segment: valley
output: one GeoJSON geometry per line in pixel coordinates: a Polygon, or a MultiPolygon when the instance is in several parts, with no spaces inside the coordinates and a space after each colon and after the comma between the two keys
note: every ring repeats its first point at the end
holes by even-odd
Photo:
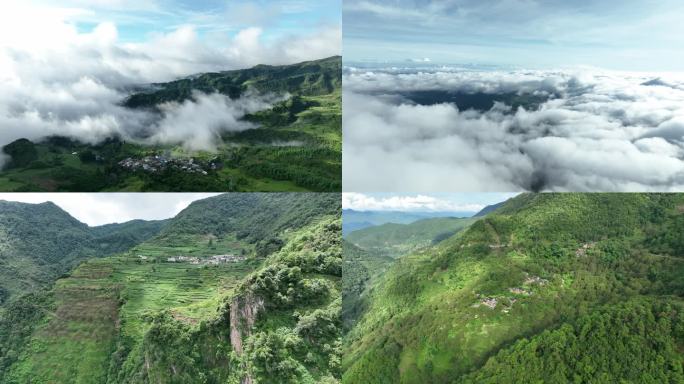
{"type": "Polygon", "coordinates": [[[255,95],[284,95],[268,108],[247,114],[233,123],[250,129],[221,129],[222,123],[215,124],[218,128],[207,135],[198,128],[191,137],[201,141],[201,145],[188,144],[191,140],[181,135],[175,140],[152,140],[155,134],[149,126],[124,135],[118,134],[96,141],[53,135],[34,140],[20,139],[5,145],[2,152],[8,157],[0,176],[0,190],[9,191],[298,191],[334,192],[341,189],[341,57],[336,57],[284,66],[258,66],[249,69],[203,74],[171,82],[140,87],[121,103],[128,113],[139,114],[151,121],[158,121],[170,113],[170,105],[180,108],[187,103],[198,102],[200,95],[222,95],[234,100],[255,95]]]}
{"type": "MultiPolygon", "coordinates": [[[[409,383],[628,382],[678,382],[683,380],[684,316],[684,282],[682,194],[521,194],[475,220],[469,227],[432,246],[413,251],[384,266],[372,279],[372,287],[363,289],[360,300],[345,320],[344,383],[409,383]]],[[[362,249],[345,244],[345,263],[373,265],[377,258],[362,249]]],[[[357,278],[356,283],[347,286],[346,296],[364,280],[357,278]]]]}
{"type": "MultiPolygon", "coordinates": [[[[154,236],[104,257],[96,253],[85,258],[50,284],[29,294],[15,293],[0,310],[0,383],[219,383],[232,382],[273,383],[336,383],[340,376],[341,245],[340,202],[337,194],[225,194],[195,202],[163,226],[154,236]]],[[[111,234],[122,228],[117,225],[97,231],[111,234]]],[[[28,210],[36,206],[15,203],[28,210]]],[[[2,228],[15,226],[2,221],[2,228]]],[[[27,220],[19,214],[17,221],[27,220]]]]}

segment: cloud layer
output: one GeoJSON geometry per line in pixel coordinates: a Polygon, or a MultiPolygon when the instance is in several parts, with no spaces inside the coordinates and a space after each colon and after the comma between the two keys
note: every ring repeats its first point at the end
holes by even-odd
{"type": "MultiPolygon", "coordinates": [[[[186,103],[164,105],[162,117],[126,109],[119,105],[134,85],[167,81],[196,73],[249,67],[258,64],[284,64],[331,56],[340,52],[341,36],[339,25],[321,25],[317,33],[310,35],[283,35],[266,38],[264,29],[257,27],[246,27],[237,32],[202,36],[195,26],[183,25],[169,31],[151,33],[144,41],[135,43],[123,42],[114,22],[102,22],[85,32],[70,20],[77,16],[86,17],[89,11],[78,8],[28,5],[22,2],[10,1],[0,6],[0,146],[20,138],[36,139],[55,134],[66,135],[88,142],[96,142],[115,133],[134,140],[143,129],[152,142],[184,143],[189,148],[211,148],[218,131],[250,128],[237,120],[245,113],[265,108],[278,99],[271,95],[248,95],[239,100],[232,100],[219,95],[196,95],[195,100],[186,103]]],[[[107,1],[100,3],[120,5],[121,1],[107,1]]]]}
{"type": "Polygon", "coordinates": [[[344,189],[348,191],[508,191],[531,190],[578,191],[684,191],[684,81],[674,75],[661,74],[659,80],[654,82],[656,75],[592,71],[528,71],[496,72],[451,70],[445,69],[419,72],[414,70],[361,71],[352,69],[345,74],[344,115],[344,189]],[[460,110],[456,104],[447,102],[430,105],[419,105],[406,100],[405,93],[417,90],[438,90],[456,93],[500,95],[512,93],[521,97],[536,96],[546,100],[538,106],[515,109],[504,103],[496,103],[487,111],[460,110]]]}
{"type": "Polygon", "coordinates": [[[564,66],[589,65],[622,70],[683,70],[684,57],[681,20],[684,4],[678,0],[645,1],[641,0],[623,0],[618,7],[614,2],[588,0],[347,0],[343,4],[344,20],[344,45],[345,59],[350,61],[401,62],[410,58],[430,57],[434,63],[472,63],[541,68],[564,66]]]}
{"type": "Polygon", "coordinates": [[[350,209],[360,211],[376,211],[427,212],[478,212],[487,205],[480,202],[456,202],[446,198],[427,195],[423,194],[411,195],[377,196],[370,194],[366,194],[349,192],[342,195],[342,203],[343,209],[350,209]]]}

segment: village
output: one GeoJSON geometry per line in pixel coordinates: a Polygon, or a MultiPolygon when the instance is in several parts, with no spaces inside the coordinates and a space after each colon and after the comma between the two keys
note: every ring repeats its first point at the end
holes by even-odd
{"type": "Polygon", "coordinates": [[[192,158],[171,158],[165,155],[154,155],[136,159],[129,157],[119,162],[118,165],[123,168],[128,170],[135,171],[139,170],[152,173],[158,173],[170,168],[190,173],[195,173],[205,175],[209,174],[206,169],[215,170],[219,169],[221,165],[218,160],[213,160],[209,162],[205,169],[201,163],[197,162],[192,158]]]}
{"type": "MultiPolygon", "coordinates": [[[[188,263],[194,265],[216,265],[228,263],[235,263],[240,262],[246,260],[246,256],[240,255],[227,254],[225,255],[216,255],[205,258],[203,258],[192,256],[179,256],[167,257],[165,261],[169,263],[188,263]]],[[[142,260],[148,260],[148,256],[138,255],[138,258],[142,260]]]]}

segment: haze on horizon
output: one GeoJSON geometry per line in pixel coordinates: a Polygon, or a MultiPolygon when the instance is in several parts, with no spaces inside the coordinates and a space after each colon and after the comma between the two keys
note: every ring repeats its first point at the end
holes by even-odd
{"type": "Polygon", "coordinates": [[[491,65],[538,69],[580,67],[595,67],[612,70],[654,72],[684,72],[684,23],[680,23],[684,10],[684,3],[676,0],[666,0],[655,2],[640,0],[626,0],[619,3],[583,0],[494,0],[485,2],[476,0],[349,0],[344,2],[343,11],[344,28],[343,35],[344,58],[346,62],[390,63],[459,64],[491,65]]]}

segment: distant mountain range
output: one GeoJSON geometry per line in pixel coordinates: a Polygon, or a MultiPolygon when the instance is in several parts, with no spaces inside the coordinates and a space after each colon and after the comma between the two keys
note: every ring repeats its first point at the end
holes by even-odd
{"type": "Polygon", "coordinates": [[[91,227],[83,224],[53,203],[32,204],[0,201],[0,304],[19,294],[25,294],[49,286],[56,278],[87,258],[107,256],[130,248],[153,237],[163,229],[168,221],[144,221],[136,220],[125,223],[91,227]]]}
{"type": "Polygon", "coordinates": [[[299,96],[319,96],[329,94],[341,89],[341,56],[334,56],[329,58],[288,65],[275,66],[269,65],[258,65],[252,68],[211,73],[198,74],[174,81],[165,83],[157,83],[149,85],[147,89],[133,94],[124,101],[124,105],[131,108],[154,107],[162,103],[173,101],[179,102],[192,98],[195,91],[207,93],[220,93],[233,98],[238,98],[250,89],[262,92],[287,93],[299,96]]]}
{"type": "Polygon", "coordinates": [[[346,208],[343,212],[343,235],[347,235],[351,232],[357,230],[387,223],[404,224],[409,224],[416,221],[428,218],[443,217],[472,217],[476,212],[463,211],[449,212],[432,212],[428,211],[420,212],[386,211],[359,211],[346,208]]]}

